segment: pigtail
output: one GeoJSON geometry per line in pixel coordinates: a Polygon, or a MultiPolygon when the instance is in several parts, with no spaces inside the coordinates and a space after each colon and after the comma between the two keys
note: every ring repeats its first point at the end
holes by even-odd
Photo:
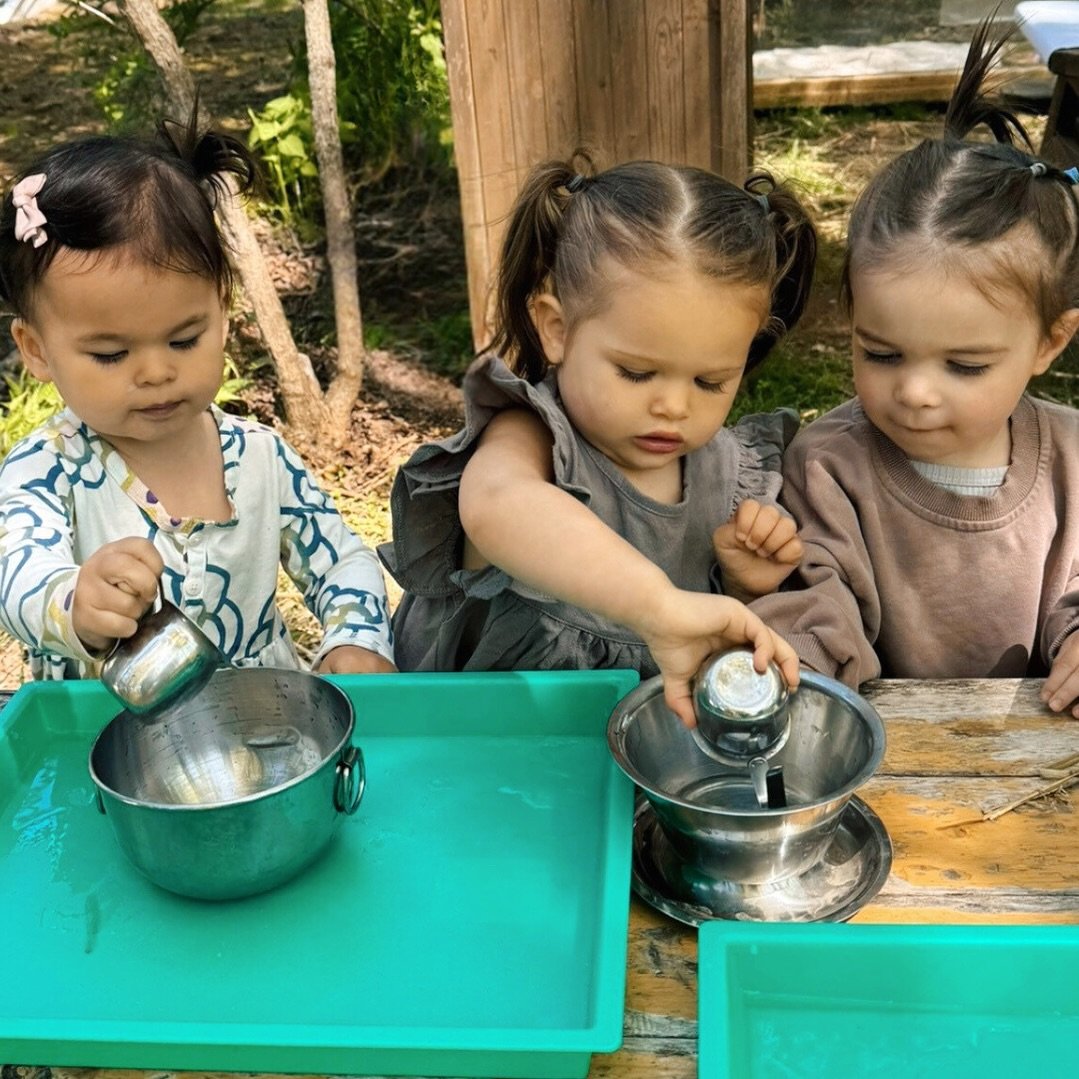
{"type": "Polygon", "coordinates": [[[206,195],[212,207],[216,209],[218,200],[233,193],[248,194],[258,185],[258,172],[254,159],[245,145],[233,137],[216,131],[199,131],[199,101],[197,96],[186,122],[163,120],[157,127],[158,137],[164,148],[185,162],[206,195]]]}
{"type": "Polygon", "coordinates": [[[488,349],[498,352],[515,373],[532,383],[540,381],[547,371],[547,360],[530,311],[530,301],[540,290],[553,287],[552,278],[564,214],[572,199],[581,196],[594,171],[591,159],[579,150],[569,162],[553,161],[542,164],[533,169],[514,204],[503,241],[495,297],[496,332],[488,349]]]}
{"type": "Polygon", "coordinates": [[[775,245],[775,274],[768,322],[751,344],[745,369],[750,370],[764,360],[777,341],[794,327],[802,315],[811,290],[817,254],[817,234],[812,222],[800,202],[787,187],[780,185],[766,172],[756,172],[745,183],[744,190],[761,202],[767,226],[773,236],[775,245]]]}
{"type": "Polygon", "coordinates": [[[987,126],[998,143],[1014,146],[1022,145],[1033,151],[1033,145],[1022,123],[1014,113],[986,95],[984,89],[987,76],[999,58],[1004,47],[1014,34],[1014,26],[1010,26],[995,38],[990,37],[994,18],[992,14],[980,24],[973,35],[962,72],[948,105],[944,121],[945,137],[962,140],[979,125],[987,126]]]}

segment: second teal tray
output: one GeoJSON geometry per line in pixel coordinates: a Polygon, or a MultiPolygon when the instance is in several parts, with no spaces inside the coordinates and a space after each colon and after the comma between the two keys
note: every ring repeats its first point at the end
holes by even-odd
{"type": "Polygon", "coordinates": [[[1015,1079],[1026,1076],[1076,1075],[1079,1034],[1079,926],[828,925],[746,924],[712,922],[701,926],[699,937],[699,1079],[1015,1079]]]}

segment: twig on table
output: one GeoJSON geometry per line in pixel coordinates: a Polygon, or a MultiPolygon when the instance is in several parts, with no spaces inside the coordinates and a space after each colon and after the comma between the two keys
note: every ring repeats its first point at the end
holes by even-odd
{"type": "Polygon", "coordinates": [[[938,826],[941,830],[994,820],[1024,805],[1057,793],[1079,782],[1079,754],[1075,754],[1038,770],[1041,776],[1053,778],[1052,782],[1012,801],[982,812],[981,816],[961,820],[938,826]]]}

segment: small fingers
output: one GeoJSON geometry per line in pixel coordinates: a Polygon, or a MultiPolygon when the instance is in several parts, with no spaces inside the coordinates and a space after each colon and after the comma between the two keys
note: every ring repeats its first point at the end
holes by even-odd
{"type": "Polygon", "coordinates": [[[664,679],[664,698],[669,709],[675,713],[687,729],[693,729],[697,726],[689,682],[681,679],[664,679]]]}
{"type": "Polygon", "coordinates": [[[768,543],[769,537],[776,526],[780,516],[778,510],[773,506],[763,506],[751,500],[740,504],[735,516],[736,539],[747,549],[754,551],[768,543]]]}
{"type": "Polygon", "coordinates": [[[1047,680],[1043,693],[1043,698],[1051,710],[1055,712],[1061,712],[1073,704],[1079,695],[1079,670],[1073,668],[1062,673],[1063,678],[1056,677],[1058,673],[1055,669],[1047,680]]]}
{"type": "Polygon", "coordinates": [[[774,562],[784,565],[796,566],[800,564],[804,555],[804,547],[799,536],[794,535],[775,551],[771,557],[774,562]]]}

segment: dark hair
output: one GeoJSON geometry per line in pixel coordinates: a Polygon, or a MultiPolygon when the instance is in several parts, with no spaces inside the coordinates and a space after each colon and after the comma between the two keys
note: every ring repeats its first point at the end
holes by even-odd
{"type": "Polygon", "coordinates": [[[850,311],[852,274],[901,255],[909,260],[911,269],[927,260],[964,270],[990,300],[1002,291],[1016,290],[1026,296],[1047,334],[1062,312],[1079,304],[1079,216],[1071,175],[1034,156],[1030,140],[1018,117],[983,94],[985,80],[1014,28],[990,39],[991,16],[975,31],[960,78],[947,109],[942,137],[925,141],[887,164],[871,181],[853,206],[842,278],[843,300],[850,311]],[[966,141],[969,132],[985,124],[996,142],[966,141]],[[1016,228],[1015,243],[1038,247],[1035,252],[1017,250],[1014,243],[993,246],[1016,228]]]}
{"type": "Polygon", "coordinates": [[[570,161],[547,162],[533,169],[514,205],[504,241],[496,293],[496,333],[491,345],[520,376],[537,383],[547,371],[547,361],[530,313],[530,300],[546,289],[557,295],[571,324],[598,313],[607,301],[607,283],[601,275],[604,259],[632,269],[680,259],[713,278],[763,287],[771,297],[767,321],[749,349],[747,369],[762,361],[776,341],[798,321],[809,293],[816,256],[816,233],[796,196],[763,172],[755,172],[742,188],[706,170],[639,160],[594,173],[589,155],[579,150],[570,161]]]}
{"type": "Polygon", "coordinates": [[[158,267],[194,273],[216,282],[224,298],[231,292],[232,276],[223,240],[213,217],[217,198],[229,192],[229,176],[235,177],[239,192],[249,191],[257,178],[254,162],[244,145],[228,135],[197,132],[195,114],[186,125],[162,122],[153,141],[106,136],[91,137],[61,144],[33,163],[22,175],[46,174],[46,181],[37,196],[37,204],[45,218],[46,242],[37,247],[15,238],[15,210],[11,191],[0,205],[0,299],[19,316],[29,315],[35,292],[61,247],[88,252],[130,247],[140,257],[158,267]]]}

